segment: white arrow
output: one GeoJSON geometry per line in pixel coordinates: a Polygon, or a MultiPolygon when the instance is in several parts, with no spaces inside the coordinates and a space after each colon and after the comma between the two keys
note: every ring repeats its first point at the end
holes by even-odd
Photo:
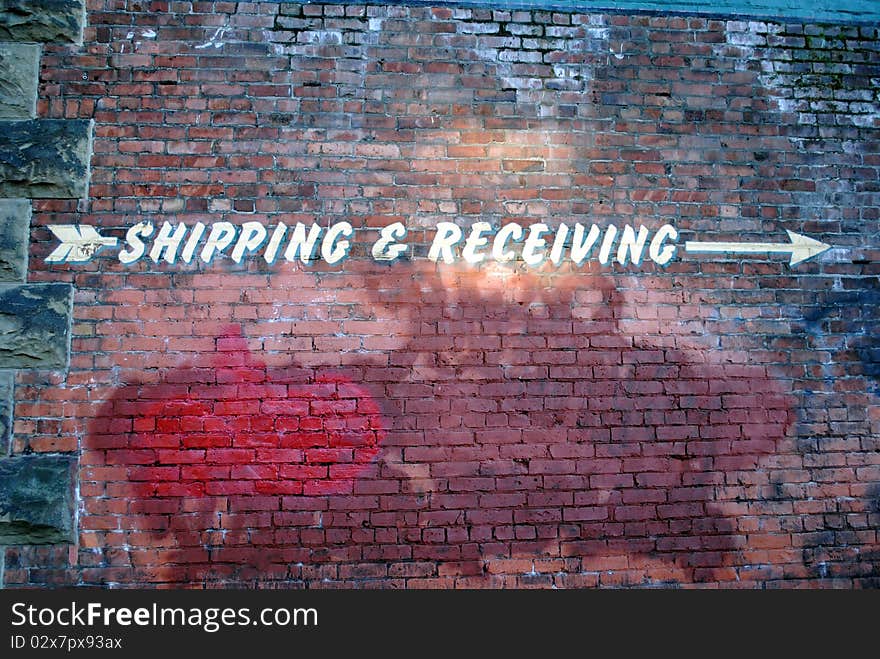
{"type": "Polygon", "coordinates": [[[821,242],[792,231],[786,230],[791,243],[753,243],[685,241],[685,252],[704,253],[717,253],[730,252],[747,254],[760,253],[791,253],[790,266],[794,266],[831,249],[830,245],[821,242]]]}
{"type": "Polygon", "coordinates": [[[49,225],[49,229],[62,243],[45,258],[46,263],[83,262],[89,261],[103,246],[116,246],[118,239],[114,237],[107,237],[100,235],[94,227],[83,225],[49,225]]]}

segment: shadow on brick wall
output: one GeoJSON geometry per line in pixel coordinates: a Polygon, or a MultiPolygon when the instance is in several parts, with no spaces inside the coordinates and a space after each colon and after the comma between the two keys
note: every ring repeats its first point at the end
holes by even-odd
{"type": "Polygon", "coordinates": [[[296,354],[264,353],[261,340],[234,326],[213,341],[214,350],[152,382],[119,388],[92,422],[83,452],[84,547],[95,547],[93,566],[84,565],[83,581],[159,584],[450,586],[623,585],[729,582],[779,577],[761,566],[799,557],[776,525],[767,466],[775,463],[790,420],[791,398],[764,370],[715,353],[699,363],[669,322],[670,335],[641,340],[622,330],[621,319],[632,312],[612,277],[593,273],[546,277],[510,272],[439,270],[410,266],[409,276],[363,275],[364,303],[353,309],[351,318],[396,317],[408,330],[395,337],[396,350],[346,352],[343,366],[302,365],[296,354]]]}
{"type": "Polygon", "coordinates": [[[811,472],[810,490],[801,495],[802,505],[811,507],[814,514],[802,538],[804,566],[814,578],[856,578],[867,586],[877,587],[880,583],[880,486],[880,470],[875,463],[880,440],[875,431],[880,425],[878,398],[880,391],[880,344],[878,338],[880,315],[880,291],[876,277],[850,277],[843,280],[841,289],[820,290],[805,310],[803,323],[797,330],[811,350],[828,352],[832,358],[812,367],[806,378],[799,385],[804,403],[799,406],[799,420],[805,429],[798,448],[811,472]],[[830,483],[827,475],[837,469],[856,471],[849,484],[830,483]]]}

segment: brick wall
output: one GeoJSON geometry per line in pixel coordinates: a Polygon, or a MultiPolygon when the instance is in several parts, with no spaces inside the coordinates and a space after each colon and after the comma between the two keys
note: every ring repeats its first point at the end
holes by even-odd
{"type": "Polygon", "coordinates": [[[79,454],[79,537],[76,546],[9,548],[4,572],[6,584],[378,586],[395,587],[708,585],[712,587],[880,585],[880,418],[877,332],[880,195],[880,43],[875,27],[451,8],[91,0],[83,50],[45,45],[38,108],[40,116],[96,121],[88,200],[34,202],[29,279],[34,282],[71,282],[75,288],[70,370],[18,374],[13,451],[79,454]],[[785,255],[680,255],[669,266],[604,264],[436,264],[424,258],[438,222],[489,223],[675,226],[684,240],[778,242],[791,229],[834,246],[816,259],[791,268],[785,255]],[[337,265],[252,259],[122,264],[107,249],[85,264],[58,265],[44,260],[57,244],[47,226],[81,223],[123,240],[128,227],[140,223],[350,223],[356,228],[350,258],[337,265]],[[404,221],[411,253],[394,264],[377,264],[368,255],[380,227],[404,221]]]}

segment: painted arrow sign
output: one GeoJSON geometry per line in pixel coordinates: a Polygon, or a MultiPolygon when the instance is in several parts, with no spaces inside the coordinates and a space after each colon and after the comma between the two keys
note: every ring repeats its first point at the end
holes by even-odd
{"type": "Polygon", "coordinates": [[[758,243],[686,241],[684,247],[686,252],[695,253],[737,253],[742,254],[765,253],[791,253],[790,266],[794,266],[829,250],[831,246],[816,240],[786,229],[791,243],[758,243]]]}
{"type": "Polygon", "coordinates": [[[83,225],[50,225],[49,229],[61,243],[45,260],[48,263],[80,262],[87,262],[104,246],[112,247],[116,245],[118,241],[116,237],[108,237],[100,235],[94,227],[83,225]]]}
{"type": "MultiPolygon", "coordinates": [[[[553,244],[551,259],[558,264],[566,245],[570,245],[572,259],[579,264],[600,243],[598,259],[603,266],[615,261],[622,265],[642,263],[642,255],[647,247],[651,260],[662,266],[675,255],[678,232],[669,224],[658,229],[648,247],[649,230],[640,225],[638,232],[628,225],[624,227],[615,259],[613,247],[619,229],[614,225],[606,226],[604,239],[600,241],[601,229],[595,223],[588,231],[578,223],[575,227],[575,239],[566,243],[567,225],[561,224],[556,239],[541,239],[542,243],[553,244]],[[575,257],[575,245],[580,256],[575,257]]],[[[689,253],[755,254],[778,253],[790,254],[790,266],[795,266],[828,250],[832,246],[792,231],[787,231],[790,243],[686,241],[683,250],[689,253]]],[[[126,249],[119,253],[118,258],[122,264],[133,263],[148,253],[155,264],[162,260],[174,263],[178,250],[183,246],[188,227],[184,224],[175,228],[168,222],[164,223],[151,250],[143,240],[155,233],[152,223],[142,222],[128,229],[125,240],[126,249]]],[[[105,247],[113,247],[119,244],[119,238],[101,235],[95,227],[86,225],[49,225],[49,229],[61,243],[44,259],[48,263],[86,263],[105,247]]],[[[230,247],[232,260],[239,264],[245,256],[252,255],[267,242],[268,230],[258,222],[248,222],[239,229],[226,221],[213,224],[199,258],[208,264],[215,255],[230,247]]],[[[284,252],[284,259],[308,261],[301,255],[315,252],[322,228],[313,226],[307,236],[304,225],[298,223],[284,252]]],[[[281,222],[274,230],[263,257],[267,263],[273,263],[278,256],[282,238],[287,227],[281,222]]],[[[197,244],[206,233],[205,225],[198,224],[186,242],[180,257],[189,264],[194,257],[197,244]]],[[[427,258],[437,260],[434,247],[441,237],[448,242],[443,248],[452,253],[452,246],[462,237],[461,231],[450,241],[439,230],[427,258]]],[[[320,252],[326,259],[327,243],[330,236],[330,255],[340,251],[333,243],[341,238],[328,227],[320,252]]],[[[532,261],[527,261],[523,252],[523,260],[533,266],[541,264],[543,258],[532,253],[532,261]]],[[[550,231],[544,223],[529,227],[530,232],[537,226],[541,235],[550,231]]],[[[492,247],[492,258],[498,258],[498,244],[492,247]]],[[[332,262],[336,262],[349,254],[347,249],[332,262]]],[[[349,223],[340,223],[347,227],[348,235],[354,233],[349,223]]],[[[520,238],[526,232],[518,225],[512,225],[520,229],[520,238]]],[[[453,263],[454,255],[445,262],[453,263]]]]}

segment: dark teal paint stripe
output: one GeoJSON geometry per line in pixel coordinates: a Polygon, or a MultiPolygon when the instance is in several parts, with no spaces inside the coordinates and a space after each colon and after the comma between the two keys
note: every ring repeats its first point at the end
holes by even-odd
{"type": "Polygon", "coordinates": [[[838,23],[880,26],[880,0],[663,0],[652,2],[640,0],[451,0],[393,0],[366,2],[355,0],[325,0],[314,4],[381,4],[460,7],[506,10],[547,10],[577,13],[603,13],[693,16],[729,19],[756,19],[779,22],[820,23],[838,23]]]}

